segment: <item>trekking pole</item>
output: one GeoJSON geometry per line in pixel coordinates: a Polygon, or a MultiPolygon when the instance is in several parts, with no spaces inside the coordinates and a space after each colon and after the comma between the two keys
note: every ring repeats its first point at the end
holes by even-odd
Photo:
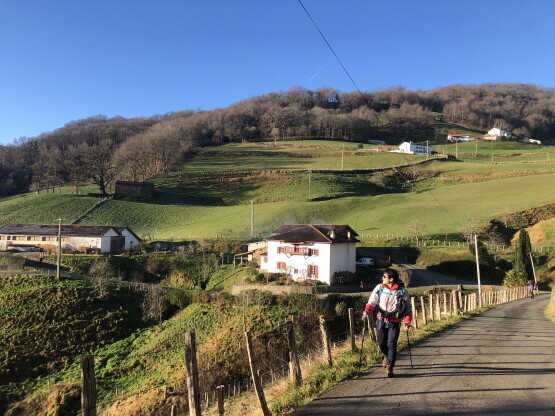
{"type": "Polygon", "coordinates": [[[367,320],[363,318],[363,325],[362,336],[360,354],[358,368],[360,372],[360,369],[362,361],[363,348],[365,335],[366,321],[367,320]]]}
{"type": "Polygon", "coordinates": [[[409,328],[411,327],[410,325],[406,327],[406,331],[407,343],[409,354],[411,368],[413,368],[412,355],[411,351],[409,333],[409,328]]]}

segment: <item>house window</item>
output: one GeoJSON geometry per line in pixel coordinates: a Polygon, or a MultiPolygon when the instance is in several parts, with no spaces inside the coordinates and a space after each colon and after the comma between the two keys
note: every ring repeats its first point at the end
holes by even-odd
{"type": "Polygon", "coordinates": [[[266,256],[261,256],[262,262],[267,263],[268,261],[268,257],[266,256]]]}
{"type": "Polygon", "coordinates": [[[313,279],[317,279],[318,277],[318,266],[316,265],[308,265],[307,273],[307,277],[313,279]]]}
{"type": "Polygon", "coordinates": [[[294,274],[298,274],[298,269],[294,269],[294,274]]]}
{"type": "Polygon", "coordinates": [[[277,269],[280,270],[286,270],[287,268],[287,266],[285,262],[277,262],[277,269]]]}
{"type": "Polygon", "coordinates": [[[285,247],[281,246],[278,246],[277,249],[277,253],[280,254],[285,252],[285,247]]]}

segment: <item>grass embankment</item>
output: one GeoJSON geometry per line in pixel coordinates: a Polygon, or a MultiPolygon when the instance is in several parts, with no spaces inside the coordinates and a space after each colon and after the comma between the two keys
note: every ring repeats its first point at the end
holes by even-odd
{"type": "MultiPolygon", "coordinates": [[[[51,277],[41,276],[22,276],[4,275],[0,281],[0,385],[0,391],[6,392],[7,383],[20,382],[27,378],[45,375],[68,366],[77,355],[90,352],[99,347],[128,336],[132,331],[141,326],[140,298],[124,290],[109,288],[101,295],[89,282],[73,281],[57,281],[51,277]]],[[[11,394],[18,394],[17,390],[11,394]]]]}
{"type": "Polygon", "coordinates": [[[555,323],[555,296],[552,288],[551,299],[551,300],[547,307],[545,311],[545,316],[549,319],[554,323],[555,323]]]}

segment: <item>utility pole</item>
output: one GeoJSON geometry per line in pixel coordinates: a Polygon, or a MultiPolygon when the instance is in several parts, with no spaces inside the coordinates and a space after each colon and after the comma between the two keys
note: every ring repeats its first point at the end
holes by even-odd
{"type": "Polygon", "coordinates": [[[254,200],[252,200],[250,201],[251,207],[251,238],[255,237],[254,236],[254,200]]]}
{"type": "Polygon", "coordinates": [[[309,168],[308,174],[309,172],[308,183],[308,201],[312,200],[311,199],[311,171],[309,168]]]}
{"type": "Polygon", "coordinates": [[[536,287],[537,285],[537,279],[535,269],[533,256],[531,252],[529,252],[530,259],[532,268],[533,274],[535,285],[536,287]]]}
{"type": "Polygon", "coordinates": [[[429,152],[429,142],[427,139],[426,144],[426,160],[428,160],[429,152]]]}
{"type": "Polygon", "coordinates": [[[341,159],[341,170],[345,169],[344,168],[344,152],[345,148],[344,144],[342,148],[341,159]]]}
{"type": "Polygon", "coordinates": [[[456,159],[458,159],[458,140],[455,140],[456,148],[456,159]]]}
{"type": "Polygon", "coordinates": [[[58,224],[58,238],[57,259],[57,263],[56,276],[57,280],[60,280],[60,275],[61,255],[61,226],[62,220],[60,217],[58,220],[57,218],[58,224]]]}
{"type": "Polygon", "coordinates": [[[475,243],[475,251],[476,261],[477,273],[478,287],[479,307],[482,307],[481,286],[481,280],[479,264],[478,243],[478,237],[476,233],[474,237],[475,243]]]}
{"type": "Polygon", "coordinates": [[[475,150],[475,157],[477,157],[478,143],[477,139],[475,142],[476,147],[475,150]]]}

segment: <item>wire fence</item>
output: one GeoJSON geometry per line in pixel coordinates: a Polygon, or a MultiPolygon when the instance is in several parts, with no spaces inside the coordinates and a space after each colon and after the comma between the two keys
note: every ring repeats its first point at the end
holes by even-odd
{"type": "MultiPolygon", "coordinates": [[[[208,339],[200,344],[199,367],[193,374],[185,370],[183,377],[169,380],[162,377],[153,380],[147,388],[132,393],[134,403],[141,403],[140,396],[148,394],[151,405],[137,408],[132,414],[177,416],[189,413],[190,393],[194,394],[199,413],[213,406],[223,406],[223,401],[248,393],[264,394],[265,389],[292,376],[292,361],[289,331],[294,331],[298,336],[294,349],[299,351],[298,360],[302,369],[322,364],[331,359],[332,351],[342,348],[350,342],[354,346],[359,339],[364,326],[374,335],[370,338],[375,346],[376,334],[372,319],[367,322],[354,318],[354,310],[361,311],[364,299],[354,308],[340,308],[327,316],[320,316],[315,312],[301,315],[258,332],[250,338],[252,342],[242,338],[235,352],[234,372],[223,362],[208,363],[202,353],[218,341],[208,339]],[[196,393],[189,391],[191,377],[196,377],[198,385],[196,393]]],[[[496,290],[491,287],[485,287],[481,292],[464,294],[460,291],[437,288],[425,295],[411,297],[413,324],[418,329],[434,321],[440,321],[485,307],[506,303],[530,296],[529,288],[524,287],[496,290]]],[[[183,352],[186,360],[187,342],[177,336],[163,341],[162,347],[152,351],[130,354],[135,359],[146,357],[155,360],[169,352],[183,352]]],[[[129,393],[116,390],[102,398],[102,405],[106,409],[129,400],[129,393]]],[[[82,416],[92,414],[82,410],[82,416]]]]}

